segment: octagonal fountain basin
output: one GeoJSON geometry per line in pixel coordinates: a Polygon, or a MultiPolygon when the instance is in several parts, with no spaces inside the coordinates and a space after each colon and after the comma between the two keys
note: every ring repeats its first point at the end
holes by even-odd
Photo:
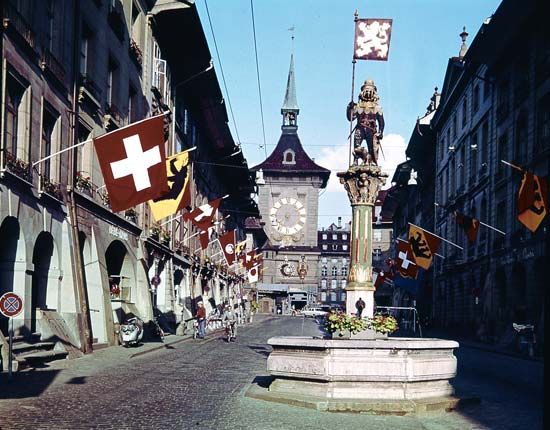
{"type": "Polygon", "coordinates": [[[341,400],[418,400],[434,398],[444,398],[452,395],[455,391],[449,381],[456,376],[457,361],[453,351],[460,346],[456,341],[428,338],[393,338],[368,340],[350,339],[326,339],[307,337],[274,337],[267,340],[273,349],[267,360],[267,369],[273,378],[268,391],[289,397],[341,400]]]}

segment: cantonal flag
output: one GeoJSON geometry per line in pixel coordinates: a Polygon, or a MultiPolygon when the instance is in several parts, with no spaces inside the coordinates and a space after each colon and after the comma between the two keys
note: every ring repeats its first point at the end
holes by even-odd
{"type": "Polygon", "coordinates": [[[436,236],[423,229],[413,225],[410,225],[408,238],[414,258],[416,264],[426,270],[428,270],[433,260],[433,256],[437,251],[441,242],[441,240],[436,236]]]}
{"type": "Polygon", "coordinates": [[[228,265],[232,265],[235,260],[235,245],[236,237],[235,230],[232,230],[225,233],[218,238],[225,260],[228,265]]]}
{"type": "Polygon", "coordinates": [[[191,200],[189,181],[191,167],[190,164],[190,154],[188,150],[169,157],[166,161],[167,179],[170,189],[167,193],[155,199],[148,202],[152,213],[155,220],[159,220],[174,214],[184,208],[190,206],[191,200]]]}
{"type": "Polygon", "coordinates": [[[165,141],[163,128],[164,116],[160,115],[140,121],[93,139],[95,148],[113,212],[118,212],[159,197],[169,191],[166,168],[166,162],[164,146],[165,141]]]}
{"type": "Polygon", "coordinates": [[[188,220],[198,228],[202,232],[206,231],[212,228],[216,212],[222,199],[222,197],[208,203],[195,208],[190,212],[184,214],[183,217],[184,220],[188,220]]]}
{"type": "Polygon", "coordinates": [[[455,211],[454,213],[457,223],[457,224],[461,225],[468,238],[469,242],[473,243],[476,239],[480,224],[476,218],[473,218],[459,212],[455,211]]]}
{"type": "Polygon", "coordinates": [[[549,211],[548,206],[548,185],[547,178],[542,178],[530,172],[524,172],[523,177],[518,192],[517,206],[518,220],[528,228],[531,232],[535,232],[549,211]]]}
{"type": "Polygon", "coordinates": [[[390,41],[391,37],[392,23],[392,19],[357,19],[355,29],[354,59],[386,61],[388,60],[390,41]]]}

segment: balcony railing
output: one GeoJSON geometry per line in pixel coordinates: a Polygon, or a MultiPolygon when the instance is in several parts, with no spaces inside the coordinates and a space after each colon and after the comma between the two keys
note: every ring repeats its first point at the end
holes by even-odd
{"type": "Polygon", "coordinates": [[[22,160],[18,158],[14,155],[8,151],[5,152],[6,158],[6,169],[12,173],[30,183],[33,181],[31,168],[29,163],[22,160]]]}
{"type": "Polygon", "coordinates": [[[63,201],[63,195],[61,189],[61,184],[51,181],[51,179],[46,177],[41,177],[41,191],[51,196],[60,201],[63,201]]]}
{"type": "Polygon", "coordinates": [[[43,71],[47,70],[55,77],[61,82],[63,83],[65,78],[65,70],[63,66],[57,59],[49,50],[45,50],[42,56],[41,64],[40,64],[43,71]]]}
{"type": "Polygon", "coordinates": [[[2,19],[3,26],[6,30],[11,28],[17,32],[26,42],[31,48],[35,49],[35,34],[31,29],[29,25],[22,16],[13,5],[6,1],[4,3],[2,15],[3,15],[3,21],[2,19]]]}
{"type": "Polygon", "coordinates": [[[132,39],[130,39],[129,50],[130,56],[133,60],[136,65],[141,69],[143,61],[143,54],[138,44],[132,39]]]}

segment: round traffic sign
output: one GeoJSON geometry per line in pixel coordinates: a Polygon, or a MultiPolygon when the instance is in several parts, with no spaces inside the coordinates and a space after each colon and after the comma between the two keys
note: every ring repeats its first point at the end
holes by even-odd
{"type": "Polygon", "coordinates": [[[9,291],[0,297],[0,313],[7,317],[13,317],[19,314],[23,309],[23,301],[21,297],[15,293],[9,291]]]}

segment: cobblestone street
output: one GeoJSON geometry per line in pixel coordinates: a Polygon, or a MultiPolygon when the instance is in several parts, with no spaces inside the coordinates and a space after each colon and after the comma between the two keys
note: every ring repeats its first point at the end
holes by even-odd
{"type": "Polygon", "coordinates": [[[16,374],[13,382],[8,383],[4,373],[0,379],[0,429],[76,429],[99,428],[128,429],[301,429],[338,428],[345,429],[461,429],[542,429],[542,363],[514,358],[469,348],[462,348],[457,354],[459,358],[458,376],[455,382],[459,394],[480,395],[481,404],[461,411],[420,416],[378,416],[359,414],[332,414],[251,399],[244,396],[245,390],[257,375],[266,375],[267,338],[278,335],[318,335],[314,320],[288,317],[261,317],[252,324],[239,328],[239,342],[228,344],[216,333],[210,334],[206,340],[183,339],[155,351],[129,358],[130,353],[140,353],[140,347],[130,351],[120,347],[108,348],[77,360],[54,363],[48,368],[16,374]],[[508,379],[506,369],[521,370],[521,381],[508,379]]]}

